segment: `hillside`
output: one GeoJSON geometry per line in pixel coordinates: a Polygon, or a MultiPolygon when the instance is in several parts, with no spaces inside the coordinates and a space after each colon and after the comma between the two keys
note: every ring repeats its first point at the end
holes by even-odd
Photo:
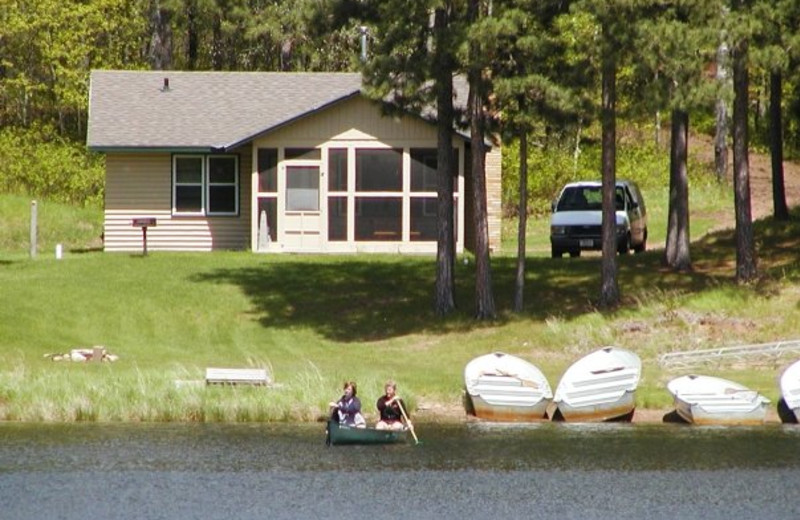
{"type": "MultiPolygon", "coordinates": [[[[754,221],[771,215],[773,211],[771,159],[768,153],[757,153],[751,149],[749,156],[751,199],[751,208],[754,221]]],[[[784,161],[784,180],[787,203],[790,208],[800,204],[800,164],[793,162],[784,161]]],[[[690,154],[700,161],[714,165],[714,150],[712,138],[705,135],[694,135],[690,140],[690,154]]],[[[718,214],[720,223],[719,228],[732,228],[735,224],[734,214],[728,212],[718,214]]],[[[727,176],[728,181],[733,184],[732,175],[733,161],[732,148],[729,148],[729,162],[727,176]]]]}

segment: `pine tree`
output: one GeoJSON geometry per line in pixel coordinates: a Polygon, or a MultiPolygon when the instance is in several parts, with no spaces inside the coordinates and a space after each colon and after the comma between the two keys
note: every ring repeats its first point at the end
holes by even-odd
{"type": "Polygon", "coordinates": [[[437,142],[437,243],[436,276],[434,291],[434,312],[441,317],[455,311],[455,255],[453,187],[453,175],[452,139],[455,117],[453,98],[453,78],[457,70],[457,48],[463,40],[463,21],[465,6],[457,1],[408,3],[402,0],[371,0],[360,4],[356,9],[370,25],[375,44],[372,55],[364,67],[364,78],[370,94],[377,99],[391,99],[394,109],[422,111],[423,107],[434,104],[436,108],[437,142]]]}
{"type": "Polygon", "coordinates": [[[691,270],[689,207],[688,146],[690,112],[714,101],[714,92],[706,79],[705,66],[712,61],[716,50],[716,38],[720,31],[718,21],[719,6],[706,0],[695,0],[668,5],[655,2],[645,9],[648,13],[639,25],[639,44],[635,46],[639,51],[640,74],[646,77],[657,76],[658,81],[652,82],[645,98],[657,100],[658,108],[669,108],[672,117],[670,147],[670,180],[667,235],[662,263],[676,271],[691,270]]]}
{"type": "Polygon", "coordinates": [[[736,280],[740,283],[746,283],[754,280],[757,276],[757,261],[752,220],[749,175],[749,135],[748,131],[749,97],[749,46],[753,30],[750,24],[753,20],[750,16],[750,2],[746,0],[732,0],[731,19],[734,23],[732,31],[732,47],[734,102],[733,112],[734,198],[734,205],[736,228],[736,280]]]}

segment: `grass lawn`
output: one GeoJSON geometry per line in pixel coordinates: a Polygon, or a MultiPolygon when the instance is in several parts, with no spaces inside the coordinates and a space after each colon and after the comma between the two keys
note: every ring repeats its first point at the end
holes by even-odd
{"type": "MultiPolygon", "coordinates": [[[[524,357],[541,368],[554,388],[565,369],[580,356],[608,344],[633,350],[642,357],[645,373],[636,399],[640,408],[669,409],[671,400],[664,383],[682,372],[666,372],[657,365],[657,355],[668,351],[759,343],[796,338],[800,311],[800,267],[797,244],[800,228],[797,218],[789,223],[757,222],[756,231],[761,281],[745,288],[734,284],[735,255],[732,231],[698,232],[692,248],[694,272],[677,274],[662,270],[659,250],[619,258],[619,279],[624,303],[615,311],[601,312],[593,304],[600,287],[600,256],[553,259],[537,245],[547,220],[531,222],[527,268],[526,307],[521,315],[510,313],[515,265],[513,240],[492,260],[498,319],[488,323],[472,320],[474,264],[468,255],[459,259],[456,272],[458,312],[444,320],[431,313],[435,260],[426,256],[366,256],[262,255],[245,252],[204,254],[152,253],[148,256],[95,252],[96,212],[84,216],[66,211],[58,220],[87,227],[84,238],[68,239],[62,261],[51,253],[59,231],[46,235],[36,260],[28,259],[24,238],[0,240],[0,419],[40,421],[310,421],[325,415],[327,402],[338,396],[344,379],[355,379],[370,419],[375,420],[374,404],[387,378],[397,379],[399,392],[420,417],[431,411],[461,410],[464,365],[475,356],[498,350],[524,357]],[[268,368],[279,386],[271,388],[176,386],[176,380],[201,380],[206,366],[268,368]],[[120,359],[112,364],[53,362],[46,355],[101,344],[120,359]]],[[[784,359],[763,367],[713,367],[702,372],[739,380],[777,401],[779,369],[792,359],[784,359]]],[[[662,201],[650,196],[650,211],[655,222],[664,222],[662,201]]],[[[691,225],[712,228],[714,207],[709,206],[707,224],[700,210],[691,225]]],[[[650,247],[663,243],[663,223],[652,226],[650,247]]],[[[12,205],[0,197],[0,217],[12,205]]],[[[42,216],[43,226],[56,225],[42,216]]]]}

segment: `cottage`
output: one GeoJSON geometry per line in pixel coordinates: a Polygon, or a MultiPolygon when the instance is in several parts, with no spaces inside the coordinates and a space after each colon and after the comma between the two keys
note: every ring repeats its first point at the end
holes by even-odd
{"type": "MultiPolygon", "coordinates": [[[[380,105],[364,96],[359,73],[187,72],[173,71],[103,71],[91,73],[87,143],[90,149],[106,154],[104,245],[105,251],[138,251],[143,247],[141,230],[132,224],[145,218],[154,223],[146,233],[149,251],[204,251],[238,248],[260,252],[376,252],[431,253],[436,251],[436,127],[431,121],[411,115],[397,118],[383,115],[380,105]]],[[[472,231],[469,140],[465,134],[453,131],[453,146],[458,167],[454,198],[458,252],[470,247],[472,231]]],[[[500,242],[500,151],[495,146],[486,157],[490,246],[497,249],[500,242]]]]}

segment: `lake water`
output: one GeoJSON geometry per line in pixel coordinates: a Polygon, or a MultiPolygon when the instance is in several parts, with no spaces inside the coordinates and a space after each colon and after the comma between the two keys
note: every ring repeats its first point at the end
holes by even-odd
{"type": "Polygon", "coordinates": [[[171,424],[0,424],[0,519],[292,519],[301,518],[438,519],[533,518],[584,519],[628,518],[635,519],[800,519],[800,427],[771,425],[757,428],[701,428],[682,425],[596,424],[491,425],[487,424],[417,425],[421,444],[325,447],[322,424],[287,425],[171,424]]]}

